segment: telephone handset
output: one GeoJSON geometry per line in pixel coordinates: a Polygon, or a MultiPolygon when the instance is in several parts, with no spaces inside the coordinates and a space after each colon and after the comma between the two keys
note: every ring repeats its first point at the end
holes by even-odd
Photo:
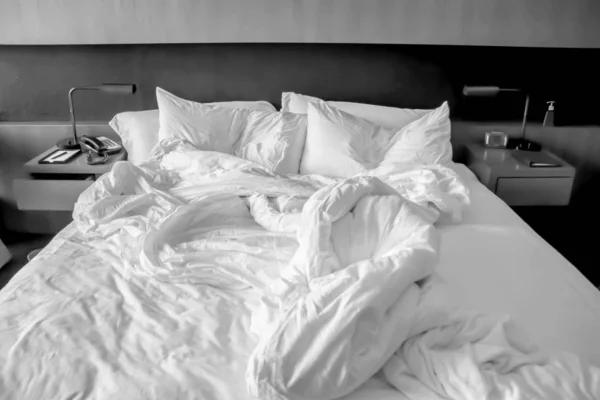
{"type": "Polygon", "coordinates": [[[80,143],[83,147],[85,151],[86,148],[89,152],[92,152],[98,155],[102,155],[107,151],[107,147],[102,141],[97,138],[84,135],[80,137],[80,143]]]}
{"type": "Polygon", "coordinates": [[[108,155],[117,153],[123,149],[121,145],[106,137],[92,137],[84,135],[80,137],[80,142],[82,149],[88,153],[87,160],[88,164],[93,165],[106,163],[108,155]],[[94,157],[93,155],[97,155],[99,157],[94,157]]]}

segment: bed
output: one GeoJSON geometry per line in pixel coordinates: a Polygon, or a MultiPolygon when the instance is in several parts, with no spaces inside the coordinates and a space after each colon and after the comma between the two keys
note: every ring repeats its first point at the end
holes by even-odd
{"type": "MultiPolygon", "coordinates": [[[[349,399],[448,398],[486,393],[492,385],[515,395],[519,389],[550,398],[597,398],[600,394],[600,292],[490,191],[463,165],[446,160],[443,166],[381,166],[346,178],[319,175],[310,168],[331,168],[335,159],[351,170],[357,166],[333,152],[322,166],[323,154],[316,152],[306,174],[286,175],[287,164],[265,169],[260,146],[236,154],[200,149],[187,129],[186,138],[164,138],[147,163],[120,162],[80,196],[74,212],[74,222],[62,231],[0,291],[0,397],[10,399],[146,399],[345,398],[349,399]],[[470,381],[461,371],[479,371],[480,382],[470,381]],[[366,257],[361,243],[373,244],[366,257]]],[[[350,117],[321,102],[319,124],[350,117]]],[[[169,123],[179,132],[190,126],[178,116],[169,123]]],[[[239,111],[227,111],[229,128],[238,121],[239,111]]],[[[369,128],[362,121],[352,120],[359,132],[369,128]]],[[[309,102],[309,133],[314,103],[309,102]]],[[[163,101],[180,102],[163,92],[163,101]]],[[[426,113],[419,110],[409,118],[420,118],[426,113]]],[[[272,123],[256,117],[261,126],[272,123]]]]}

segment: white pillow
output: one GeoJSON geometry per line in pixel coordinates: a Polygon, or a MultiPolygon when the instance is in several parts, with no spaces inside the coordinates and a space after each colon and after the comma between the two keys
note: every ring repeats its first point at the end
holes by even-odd
{"type": "MultiPolygon", "coordinates": [[[[121,138],[124,146],[128,153],[128,160],[137,166],[148,159],[154,146],[158,143],[159,123],[159,109],[132,112],[117,113],[109,123],[111,127],[121,138]]],[[[229,108],[240,108],[276,112],[275,106],[265,101],[256,101],[252,102],[240,101],[235,101],[231,102],[206,103],[212,105],[218,105],[229,108]]]]}
{"type": "MultiPolygon", "coordinates": [[[[391,128],[401,128],[431,111],[426,109],[407,109],[387,107],[368,104],[346,102],[326,101],[327,104],[340,110],[383,126],[391,128]]],[[[307,114],[308,103],[313,102],[324,101],[315,97],[288,92],[282,93],[282,107],[281,111],[303,114],[307,114]]]]}
{"type": "Polygon", "coordinates": [[[450,142],[450,128],[449,111],[447,102],[400,129],[392,129],[375,124],[365,119],[354,116],[321,102],[309,102],[307,133],[300,168],[301,174],[317,174],[345,178],[364,173],[381,165],[394,163],[417,164],[448,164],[452,158],[452,148],[450,142]]]}
{"type": "Polygon", "coordinates": [[[200,150],[213,151],[231,154],[260,164],[278,173],[297,174],[305,140],[307,117],[299,114],[228,108],[217,105],[208,105],[181,99],[157,87],[157,98],[160,122],[159,141],[170,138],[184,139],[200,150]]]}
{"type": "Polygon", "coordinates": [[[449,116],[449,110],[448,103],[444,102],[441,106],[433,110],[399,130],[393,139],[385,156],[381,164],[396,163],[421,164],[437,164],[446,166],[452,163],[451,124],[449,116]]]}

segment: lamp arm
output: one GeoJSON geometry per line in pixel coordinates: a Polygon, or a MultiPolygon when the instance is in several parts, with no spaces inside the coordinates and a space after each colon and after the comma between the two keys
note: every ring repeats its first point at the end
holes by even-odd
{"type": "Polygon", "coordinates": [[[78,137],[76,129],[76,120],[74,107],[73,96],[74,93],[79,90],[99,90],[100,86],[82,86],[80,87],[75,87],[70,89],[68,97],[69,97],[69,108],[72,126],[73,136],[75,145],[78,145],[78,137]]]}
{"type": "Polygon", "coordinates": [[[72,126],[72,131],[74,139],[74,145],[78,144],[78,138],[76,128],[76,121],[74,109],[73,96],[74,92],[78,90],[80,88],[72,88],[71,90],[70,88],[68,99],[69,97],[69,108],[72,126]]]}
{"type": "Polygon", "coordinates": [[[526,127],[528,111],[529,103],[530,97],[529,99],[529,94],[526,94],[525,106],[523,118],[522,127],[522,133],[521,137],[524,139],[525,139],[526,127]]]}
{"type": "Polygon", "coordinates": [[[79,147],[79,143],[76,126],[76,118],[73,98],[76,91],[81,90],[86,90],[101,91],[110,93],[125,94],[134,94],[136,91],[136,84],[104,84],[97,86],[85,86],[75,87],[70,89],[68,95],[70,117],[72,126],[73,141],[70,139],[64,139],[57,142],[57,146],[61,149],[75,149],[79,147]]]}

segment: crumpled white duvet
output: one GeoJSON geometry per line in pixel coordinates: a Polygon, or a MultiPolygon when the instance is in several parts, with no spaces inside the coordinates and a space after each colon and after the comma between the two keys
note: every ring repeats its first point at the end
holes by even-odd
{"type": "Polygon", "coordinates": [[[298,234],[299,247],[293,258],[271,290],[271,303],[279,305],[273,310],[266,310],[263,314],[273,313],[253,325],[261,339],[250,359],[247,377],[251,393],[261,398],[330,399],[350,393],[376,373],[405,339],[413,318],[419,296],[418,282],[433,272],[439,246],[437,232],[433,226],[437,213],[409,202],[377,178],[358,177],[319,190],[305,204],[298,234]]]}
{"type": "Polygon", "coordinates": [[[257,397],[263,399],[335,399],[351,393],[376,374],[407,398],[502,399],[599,399],[600,372],[567,355],[548,357],[539,353],[506,317],[474,315],[453,308],[443,284],[436,280],[434,271],[439,252],[439,238],[434,224],[460,221],[461,206],[468,202],[467,190],[453,170],[439,166],[388,166],[348,180],[311,176],[280,176],[250,162],[229,155],[199,151],[182,141],[163,141],[152,160],[139,168],[122,161],[81,195],[73,215],[79,232],[60,246],[72,248],[69,258],[43,256],[29,266],[30,276],[16,277],[0,294],[0,398],[15,399],[233,399],[257,397]]]}

